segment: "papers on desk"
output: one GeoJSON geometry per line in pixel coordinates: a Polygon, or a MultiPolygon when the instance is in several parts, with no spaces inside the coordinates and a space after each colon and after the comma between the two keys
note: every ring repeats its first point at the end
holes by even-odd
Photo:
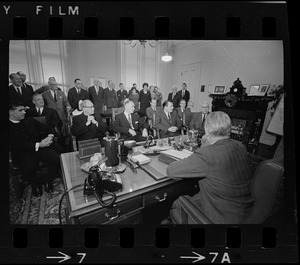
{"type": "Polygon", "coordinates": [[[136,163],[139,162],[139,164],[143,165],[144,164],[151,162],[151,159],[148,157],[142,154],[135,154],[133,153],[132,155],[128,155],[128,158],[134,162],[136,163]]]}
{"type": "Polygon", "coordinates": [[[169,164],[175,161],[176,161],[189,157],[192,153],[191,151],[184,149],[181,151],[176,150],[172,149],[164,151],[162,151],[159,156],[158,159],[158,160],[164,163],[169,164]]]}

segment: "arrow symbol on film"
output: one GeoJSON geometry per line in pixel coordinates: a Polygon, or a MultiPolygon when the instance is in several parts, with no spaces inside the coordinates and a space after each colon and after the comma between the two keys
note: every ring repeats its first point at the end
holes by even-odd
{"type": "Polygon", "coordinates": [[[180,256],[180,258],[192,259],[196,259],[192,262],[194,263],[205,259],[205,257],[201,255],[196,252],[193,251],[191,252],[197,256],[180,256]]]}
{"type": "Polygon", "coordinates": [[[63,259],[59,261],[58,262],[60,263],[70,259],[72,258],[68,255],[59,251],[57,252],[61,254],[64,256],[49,256],[45,258],[52,259],[63,259]]]}

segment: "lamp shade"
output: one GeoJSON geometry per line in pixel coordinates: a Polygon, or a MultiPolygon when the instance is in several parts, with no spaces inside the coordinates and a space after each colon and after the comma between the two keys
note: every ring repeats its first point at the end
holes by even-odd
{"type": "Polygon", "coordinates": [[[168,53],[167,52],[164,56],[163,55],[161,59],[163,60],[161,61],[168,62],[172,60],[172,56],[168,55],[168,53]]]}

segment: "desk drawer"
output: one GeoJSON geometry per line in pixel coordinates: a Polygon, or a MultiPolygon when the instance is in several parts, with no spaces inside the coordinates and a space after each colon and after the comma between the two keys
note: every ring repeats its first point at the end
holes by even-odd
{"type": "Polygon", "coordinates": [[[157,203],[161,203],[175,200],[178,196],[188,194],[193,190],[196,189],[196,183],[192,182],[178,181],[166,187],[156,190],[145,195],[145,207],[157,203]]]}
{"type": "Polygon", "coordinates": [[[80,224],[101,224],[115,222],[117,219],[122,218],[122,219],[130,213],[137,210],[142,208],[143,204],[142,203],[142,198],[140,196],[124,201],[120,203],[116,203],[112,208],[102,208],[98,210],[84,215],[79,217],[79,220],[80,224]]]}

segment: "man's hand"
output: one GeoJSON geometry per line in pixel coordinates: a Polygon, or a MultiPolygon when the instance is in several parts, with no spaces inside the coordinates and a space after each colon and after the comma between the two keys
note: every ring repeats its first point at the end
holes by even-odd
{"type": "Polygon", "coordinates": [[[168,131],[172,132],[176,132],[178,128],[176,126],[172,126],[168,128],[168,131]]]}
{"type": "Polygon", "coordinates": [[[144,137],[148,137],[148,132],[146,128],[144,128],[142,132],[142,136],[144,137]]]}
{"type": "Polygon", "coordinates": [[[92,121],[94,118],[94,116],[91,116],[91,115],[87,117],[86,127],[87,126],[89,126],[92,122],[92,121]]]}
{"type": "Polygon", "coordinates": [[[98,122],[95,120],[94,116],[89,116],[92,117],[91,122],[97,126],[98,126],[98,122]]]}
{"type": "Polygon", "coordinates": [[[136,136],[137,134],[133,129],[129,129],[129,133],[133,136],[136,136]]]}
{"type": "Polygon", "coordinates": [[[47,136],[49,137],[44,138],[39,144],[40,149],[41,148],[46,147],[50,145],[51,145],[51,144],[53,141],[53,137],[47,136]]]}

